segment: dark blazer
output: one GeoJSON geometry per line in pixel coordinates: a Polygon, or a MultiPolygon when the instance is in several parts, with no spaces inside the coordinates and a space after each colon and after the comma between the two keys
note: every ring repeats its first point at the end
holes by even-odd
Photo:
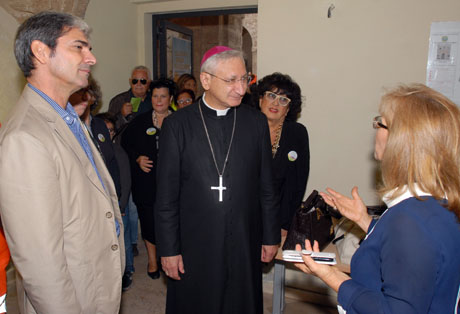
{"type": "Polygon", "coordinates": [[[110,135],[104,120],[97,117],[92,117],[90,123],[93,140],[101,153],[111,176],[114,182],[118,199],[121,195],[120,172],[119,167],[116,159],[113,144],[110,138],[110,135]]]}
{"type": "Polygon", "coordinates": [[[159,143],[160,129],[153,126],[152,115],[153,109],[145,113],[139,115],[129,123],[122,136],[121,144],[127,153],[129,158],[131,167],[132,189],[133,200],[137,205],[140,204],[146,206],[153,206],[155,198],[156,180],[156,169],[159,143]],[[149,173],[145,173],[141,169],[136,161],[137,157],[144,155],[153,161],[153,167],[149,173]]]}
{"type": "Polygon", "coordinates": [[[131,174],[129,158],[126,152],[119,143],[113,143],[114,151],[115,151],[115,155],[120,173],[120,180],[121,194],[119,197],[120,212],[124,215],[127,204],[128,206],[129,196],[131,192],[131,174]]]}
{"type": "Polygon", "coordinates": [[[281,214],[281,228],[287,230],[289,229],[294,213],[301,203],[304,195],[309,174],[310,163],[309,140],[307,129],[303,125],[293,121],[284,121],[278,150],[272,163],[275,180],[276,188],[280,196],[281,214]]]}

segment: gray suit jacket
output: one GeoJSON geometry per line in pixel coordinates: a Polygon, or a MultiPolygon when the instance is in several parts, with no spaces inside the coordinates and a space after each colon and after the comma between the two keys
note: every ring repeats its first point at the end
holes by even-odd
{"type": "Polygon", "coordinates": [[[123,232],[117,237],[114,217],[123,228],[114,185],[100,154],[87,135],[88,142],[91,146],[95,162],[104,183],[104,188],[83,149],[65,122],[47,102],[30,88],[26,86],[17,104],[13,109],[8,120],[0,130],[0,211],[7,240],[17,272],[18,299],[21,313],[118,313],[121,295],[121,279],[124,268],[124,253],[123,232]]]}

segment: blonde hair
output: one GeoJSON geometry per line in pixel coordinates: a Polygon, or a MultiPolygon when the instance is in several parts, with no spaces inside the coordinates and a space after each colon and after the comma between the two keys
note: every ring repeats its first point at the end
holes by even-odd
{"type": "Polygon", "coordinates": [[[380,190],[381,194],[396,190],[389,198],[395,198],[403,193],[405,184],[415,196],[415,183],[422,190],[429,193],[435,198],[439,200],[447,198],[446,208],[454,212],[460,221],[460,161],[459,157],[460,141],[460,111],[454,103],[438,92],[422,84],[414,84],[408,86],[402,85],[390,91],[383,96],[380,105],[379,110],[388,127],[389,133],[381,164],[383,185],[380,190]]]}

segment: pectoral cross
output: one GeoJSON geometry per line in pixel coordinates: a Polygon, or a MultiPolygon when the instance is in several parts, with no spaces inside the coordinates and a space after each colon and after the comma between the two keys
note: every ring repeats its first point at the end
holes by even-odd
{"type": "Polygon", "coordinates": [[[226,190],[226,188],[227,187],[223,186],[223,179],[221,175],[219,175],[219,186],[211,186],[211,190],[219,190],[219,202],[222,202],[223,200],[223,190],[226,190]]]}

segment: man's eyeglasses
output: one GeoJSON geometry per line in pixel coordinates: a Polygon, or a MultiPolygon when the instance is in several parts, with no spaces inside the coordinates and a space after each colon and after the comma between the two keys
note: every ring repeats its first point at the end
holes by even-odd
{"type": "Polygon", "coordinates": [[[278,100],[278,104],[284,107],[288,105],[291,101],[292,100],[287,97],[283,96],[277,94],[270,91],[266,91],[264,94],[267,99],[271,102],[273,102],[276,100],[278,100]]]}
{"type": "Polygon", "coordinates": [[[223,81],[229,85],[234,85],[237,83],[243,84],[243,85],[247,86],[252,79],[252,76],[247,74],[243,76],[239,79],[235,78],[229,79],[225,79],[217,76],[208,72],[204,72],[210,75],[223,81]]]}
{"type": "Polygon", "coordinates": [[[132,84],[135,85],[139,82],[143,85],[146,85],[147,84],[147,80],[145,79],[137,79],[135,78],[131,80],[132,84]]]}
{"type": "Polygon", "coordinates": [[[374,116],[373,123],[373,128],[376,129],[381,128],[388,129],[388,127],[383,123],[382,116],[376,116],[375,118],[374,116]]]}
{"type": "Polygon", "coordinates": [[[193,102],[192,98],[186,98],[184,99],[178,100],[177,102],[179,105],[190,104],[193,102]]]}

